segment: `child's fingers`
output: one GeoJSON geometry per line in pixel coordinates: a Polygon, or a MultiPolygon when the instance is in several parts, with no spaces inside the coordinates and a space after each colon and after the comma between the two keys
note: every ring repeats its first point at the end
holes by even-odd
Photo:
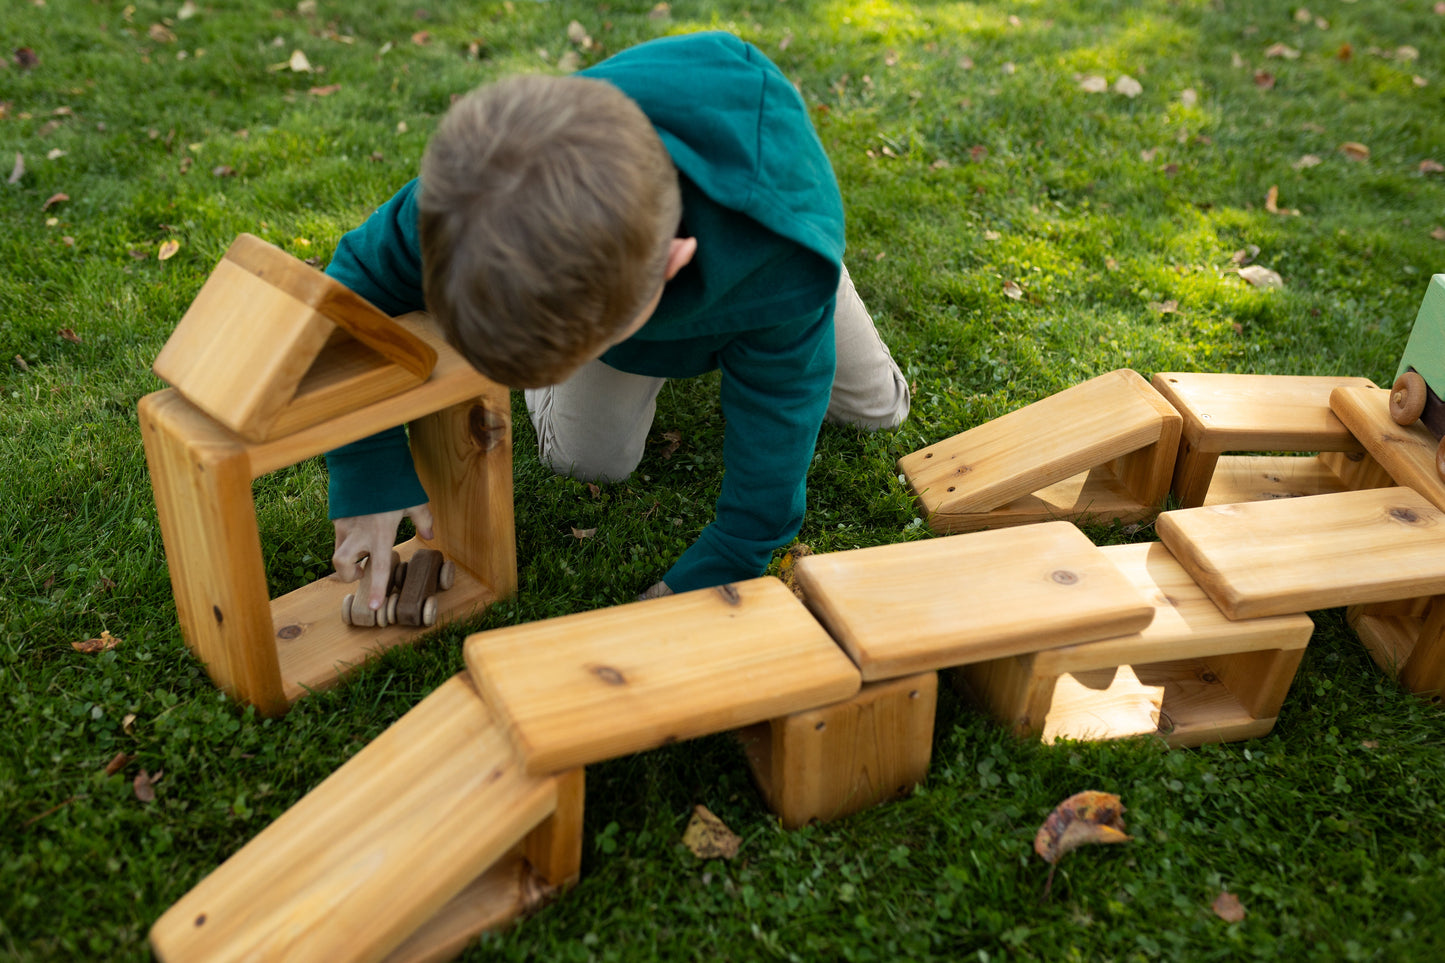
{"type": "Polygon", "coordinates": [[[434,537],[434,523],[432,514],[428,502],[406,510],[406,514],[412,521],[418,534],[422,539],[429,540],[434,537]]]}

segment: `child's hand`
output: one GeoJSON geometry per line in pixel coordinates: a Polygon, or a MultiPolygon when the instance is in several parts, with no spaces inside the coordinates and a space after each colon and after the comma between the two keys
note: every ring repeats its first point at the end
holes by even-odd
{"type": "Polygon", "coordinates": [[[391,549],[395,543],[398,526],[403,518],[411,518],[420,537],[427,540],[433,537],[433,520],[428,502],[404,510],[359,516],[352,516],[334,520],[335,546],[332,562],[338,578],[345,582],[354,582],[365,573],[364,595],[370,610],[377,610],[384,604],[391,573],[390,568],[391,549]],[[369,558],[371,562],[363,567],[363,562],[369,558]]]}

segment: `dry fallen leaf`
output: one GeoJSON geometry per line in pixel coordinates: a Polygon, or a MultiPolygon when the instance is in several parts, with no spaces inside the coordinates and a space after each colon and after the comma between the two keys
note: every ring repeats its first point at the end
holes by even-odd
{"type": "Polygon", "coordinates": [[[1140,82],[1128,75],[1121,75],[1113,85],[1113,90],[1117,93],[1121,94],[1131,99],[1140,95],[1143,91],[1143,87],[1140,82]]]}
{"type": "Polygon", "coordinates": [[[737,854],[742,839],[735,834],[719,819],[704,806],[697,805],[682,838],[683,843],[699,859],[731,859],[737,854]]]}
{"type": "Polygon", "coordinates": [[[1021,286],[1011,280],[1004,282],[1003,289],[1003,293],[1008,297],[1015,300],[1021,300],[1024,296],[1024,292],[1021,286]]]}
{"type": "Polygon", "coordinates": [[[1187,108],[1192,108],[1198,103],[1198,96],[1197,91],[1192,88],[1186,88],[1180,92],[1181,103],[1187,108]]]}
{"type": "Polygon", "coordinates": [[[291,55],[287,64],[290,70],[294,72],[311,72],[312,68],[308,58],[302,50],[296,48],[291,55]]]}
{"type": "Polygon", "coordinates": [[[1352,161],[1362,162],[1368,160],[1370,156],[1370,149],[1364,144],[1357,142],[1345,142],[1340,145],[1339,151],[1352,161]]]}
{"type": "Polygon", "coordinates": [[[148,29],[148,36],[153,40],[159,43],[174,43],[177,39],[176,34],[161,23],[154,23],[148,29]]]}
{"type": "Polygon", "coordinates": [[[1274,271],[1259,265],[1249,265],[1238,269],[1238,275],[1255,287],[1267,290],[1275,290],[1282,289],[1284,285],[1281,276],[1274,271]]]}
{"type": "Polygon", "coordinates": [[[83,343],[81,338],[71,327],[62,327],[57,332],[63,339],[72,343],[77,344],[83,343]]]}
{"type": "Polygon", "coordinates": [[[1105,266],[1108,271],[1117,271],[1119,268],[1119,262],[1111,256],[1106,256],[1105,261],[1105,266]]]}
{"type": "Polygon", "coordinates": [[[572,20],[568,25],[566,32],[567,37],[570,42],[584,49],[590,49],[594,42],[583,25],[578,20],[572,20]]]}
{"type": "Polygon", "coordinates": [[[133,781],[133,789],[135,797],[142,802],[152,802],[155,798],[154,785],[160,781],[164,771],[157,771],[153,776],[142,770],[133,781]]]}
{"type": "Polygon", "coordinates": [[[15,162],[11,173],[8,179],[8,184],[15,184],[24,176],[25,170],[25,166],[22,154],[17,151],[15,155],[15,162]]]}
{"type": "Polygon", "coordinates": [[[1290,165],[1294,170],[1302,170],[1311,168],[1322,163],[1322,158],[1316,155],[1310,154],[1305,154],[1290,165]]]}
{"type": "Polygon", "coordinates": [[[1431,237],[1436,240],[1445,241],[1445,227],[1436,226],[1430,233],[1431,237]]]}
{"type": "Polygon", "coordinates": [[[1262,90],[1270,90],[1275,86],[1276,80],[1275,76],[1270,72],[1263,70],[1257,70],[1253,77],[1255,85],[1262,90]]]}
{"type": "Polygon", "coordinates": [[[103,769],[106,776],[111,776],[123,770],[129,763],[135,759],[135,755],[126,753],[122,751],[116,753],[103,769]]]}
{"type": "Polygon", "coordinates": [[[1088,75],[1080,79],[1079,84],[1080,89],[1088,93],[1105,93],[1108,89],[1108,82],[1105,77],[1098,75],[1088,75]]]}
{"type": "Polygon", "coordinates": [[[665,460],[669,460],[678,449],[681,441],[681,435],[679,431],[674,430],[665,432],[661,436],[669,443],[659,455],[665,460]]]}
{"type": "Polygon", "coordinates": [[[1227,922],[1234,923],[1241,922],[1246,916],[1245,910],[1238,898],[1233,894],[1227,891],[1222,891],[1215,899],[1211,907],[1213,911],[1218,917],[1227,922]]]}
{"type": "Polygon", "coordinates": [[[670,5],[665,2],[659,2],[652,8],[648,14],[648,18],[654,20],[668,19],[670,16],[670,5]]]}
{"type": "Polygon", "coordinates": [[[1231,257],[1231,261],[1236,265],[1242,265],[1250,263],[1253,259],[1259,255],[1260,249],[1257,245],[1251,244],[1245,248],[1235,251],[1231,257]]]}
{"type": "Polygon", "coordinates": [[[565,73],[572,73],[581,68],[581,59],[576,50],[568,50],[561,55],[558,59],[557,64],[558,69],[565,73]]]}
{"type": "Polygon", "coordinates": [[[168,239],[161,243],[157,255],[157,259],[161,261],[167,260],[174,256],[180,249],[180,241],[173,239],[168,239]]]}
{"type": "Polygon", "coordinates": [[[1277,43],[1266,49],[1265,54],[1266,58],[1281,58],[1290,60],[1294,60],[1300,58],[1300,51],[1282,43],[1277,43]]]}
{"type": "Polygon", "coordinates": [[[431,32],[423,29],[412,34],[410,39],[412,44],[419,46],[424,46],[430,43],[431,39],[431,32]]]}
{"type": "Polygon", "coordinates": [[[338,83],[321,86],[311,87],[308,91],[309,96],[324,97],[329,96],[337,92],[341,89],[341,84],[338,83]]]}
{"type": "Polygon", "coordinates": [[[588,528],[578,528],[574,526],[571,530],[572,535],[579,540],[583,540],[595,536],[597,529],[596,527],[588,528]]]}
{"type": "Polygon", "coordinates": [[[1299,216],[1301,212],[1297,209],[1280,208],[1278,204],[1279,191],[1277,185],[1271,185],[1267,193],[1265,204],[1265,208],[1267,212],[1274,214],[1286,216],[1299,216]]]}
{"type": "Polygon", "coordinates": [[[103,630],[99,637],[70,643],[75,650],[86,654],[94,654],[112,649],[122,643],[122,639],[114,636],[107,630],[103,630]]]}
{"type": "Polygon", "coordinates": [[[38,56],[30,47],[21,47],[13,50],[13,55],[14,61],[19,68],[27,70],[31,69],[39,65],[40,61],[38,56]]]}
{"type": "Polygon", "coordinates": [[[1111,793],[1087,790],[1070,796],[1056,807],[1040,827],[1034,841],[1035,852],[1052,866],[1044,892],[1046,898],[1051,887],[1054,869],[1065,855],[1082,845],[1123,843],[1132,839],[1124,830],[1122,815],[1125,810],[1118,796],[1111,793]]]}
{"type": "Polygon", "coordinates": [[[1178,301],[1172,299],[1162,302],[1148,302],[1147,307],[1151,310],[1161,314],[1166,314],[1177,313],[1178,309],[1178,301]]]}
{"type": "Polygon", "coordinates": [[[70,200],[69,194],[61,193],[56,193],[49,197],[42,206],[42,212],[48,210],[53,206],[59,203],[65,202],[70,200]]]}
{"type": "Polygon", "coordinates": [[[128,713],[123,717],[122,724],[123,732],[127,735],[132,734],[134,724],[137,717],[134,713],[128,713]]]}
{"type": "MultiPolygon", "coordinates": [[[[185,0],[177,12],[177,19],[182,20],[187,20],[193,18],[199,10],[193,0],[185,0]]],[[[298,5],[298,13],[300,5],[298,5]]]]}
{"type": "Polygon", "coordinates": [[[212,175],[218,177],[231,177],[235,175],[235,170],[228,165],[219,165],[211,169],[212,175]]]}
{"type": "Polygon", "coordinates": [[[1436,173],[1445,172],[1445,166],[1438,162],[1432,159],[1426,159],[1421,161],[1418,167],[1419,172],[1423,174],[1436,173]]]}

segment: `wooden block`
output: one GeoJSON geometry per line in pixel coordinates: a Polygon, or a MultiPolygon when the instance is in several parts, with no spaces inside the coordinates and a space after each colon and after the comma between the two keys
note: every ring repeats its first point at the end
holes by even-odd
{"type": "Polygon", "coordinates": [[[235,961],[253,959],[372,961],[383,959],[473,881],[477,880],[557,808],[557,781],[524,774],[506,737],[464,674],[444,684],[186,894],[157,921],[150,933],[151,946],[161,961],[235,961]]]}
{"type": "Polygon", "coordinates": [[[153,370],[192,403],[246,440],[261,441],[313,425],[362,404],[383,399],[425,381],[436,361],[436,351],[344,286],[261,239],[243,234],[236,240],[206,282],[156,360],[153,370]]]}
{"type": "Polygon", "coordinates": [[[832,820],[907,794],[926,777],[930,759],[937,690],[937,672],[927,672],[894,680],[866,684],[856,696],[833,705],[807,710],[748,727],[740,733],[753,774],[769,807],[778,814],[784,828],[796,828],[812,820],[832,820]]]}
{"type": "Polygon", "coordinates": [[[1445,510],[1445,485],[1436,466],[1436,454],[1439,443],[1426,427],[1418,422],[1408,426],[1397,425],[1389,415],[1389,389],[1341,388],[1331,394],[1331,408],[1360,440],[1367,450],[1398,484],[1415,489],[1438,508],[1445,510]]]}
{"type": "Polygon", "coordinates": [[[1080,530],[1068,522],[1052,522],[1020,528],[953,536],[801,558],[793,569],[809,608],[858,665],[866,681],[877,680],[1139,631],[1153,618],[1154,610],[1080,530]]]}
{"type": "MultiPolygon", "coordinates": [[[[1208,506],[1343,492],[1354,489],[1316,456],[1274,456],[1226,455],[1218,457],[1211,475],[1204,478],[1206,493],[1202,503],[1208,506]]],[[[1191,483],[1182,480],[1176,491],[1183,507],[1197,507],[1198,503],[1190,493],[1191,483]]]]}
{"type": "MultiPolygon", "coordinates": [[[[422,633],[410,627],[352,628],[339,622],[340,599],[354,588],[326,577],[271,602],[268,597],[251,489],[252,479],[410,419],[413,457],[432,503],[436,537],[432,545],[458,564],[457,585],[439,599],[439,622],[467,616],[516,591],[516,562],[512,499],[509,392],[478,374],[448,345],[426,315],[412,314],[397,322],[436,350],[439,360],[430,380],[415,389],[276,440],[248,444],[171,389],[145,396],[138,409],[183,636],[219,687],[268,715],[279,715],[307,691],[334,684],[343,672],[389,647],[415,641],[422,633]]],[[[402,547],[405,558],[419,546],[414,542],[402,547]]]]}
{"type": "Polygon", "coordinates": [[[465,643],[467,665],[488,703],[503,717],[529,773],[555,772],[715,732],[721,732],[850,697],[860,689],[859,673],[791,592],[776,578],[757,579],[472,635],[465,643]]]}
{"type": "Polygon", "coordinates": [[[1303,614],[1234,621],[1225,617],[1161,543],[1105,547],[1101,550],[1140,593],[1154,604],[1157,613],[1146,629],[1132,635],[1035,652],[961,667],[956,676],[973,699],[1020,734],[1040,736],[1048,743],[1063,737],[1082,740],[1111,739],[1156,732],[1176,747],[1256,737],[1271,729],[1313,630],[1313,622],[1303,614]]]}
{"type": "Polygon", "coordinates": [[[1389,488],[1271,501],[1186,509],[1160,515],[1157,528],[1161,539],[1225,614],[1235,619],[1304,612],[1324,608],[1445,593],[1445,515],[1416,492],[1403,488],[1389,488]]]}
{"type": "Polygon", "coordinates": [[[1123,369],[1105,374],[901,458],[898,463],[936,532],[956,532],[1063,517],[1142,518],[1156,510],[1166,494],[1178,442],[1181,417],[1138,373],[1123,369]]]}

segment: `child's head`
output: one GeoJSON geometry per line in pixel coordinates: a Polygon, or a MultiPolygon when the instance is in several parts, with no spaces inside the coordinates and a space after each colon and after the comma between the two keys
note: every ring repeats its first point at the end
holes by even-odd
{"type": "Polygon", "coordinates": [[[455,346],[483,375],[511,387],[537,387],[557,383],[619,339],[653,301],[663,285],[681,208],[676,171],[654,128],[636,104],[610,84],[580,77],[520,76],[484,86],[459,99],[445,115],[422,160],[419,219],[426,303],[455,346]]]}

